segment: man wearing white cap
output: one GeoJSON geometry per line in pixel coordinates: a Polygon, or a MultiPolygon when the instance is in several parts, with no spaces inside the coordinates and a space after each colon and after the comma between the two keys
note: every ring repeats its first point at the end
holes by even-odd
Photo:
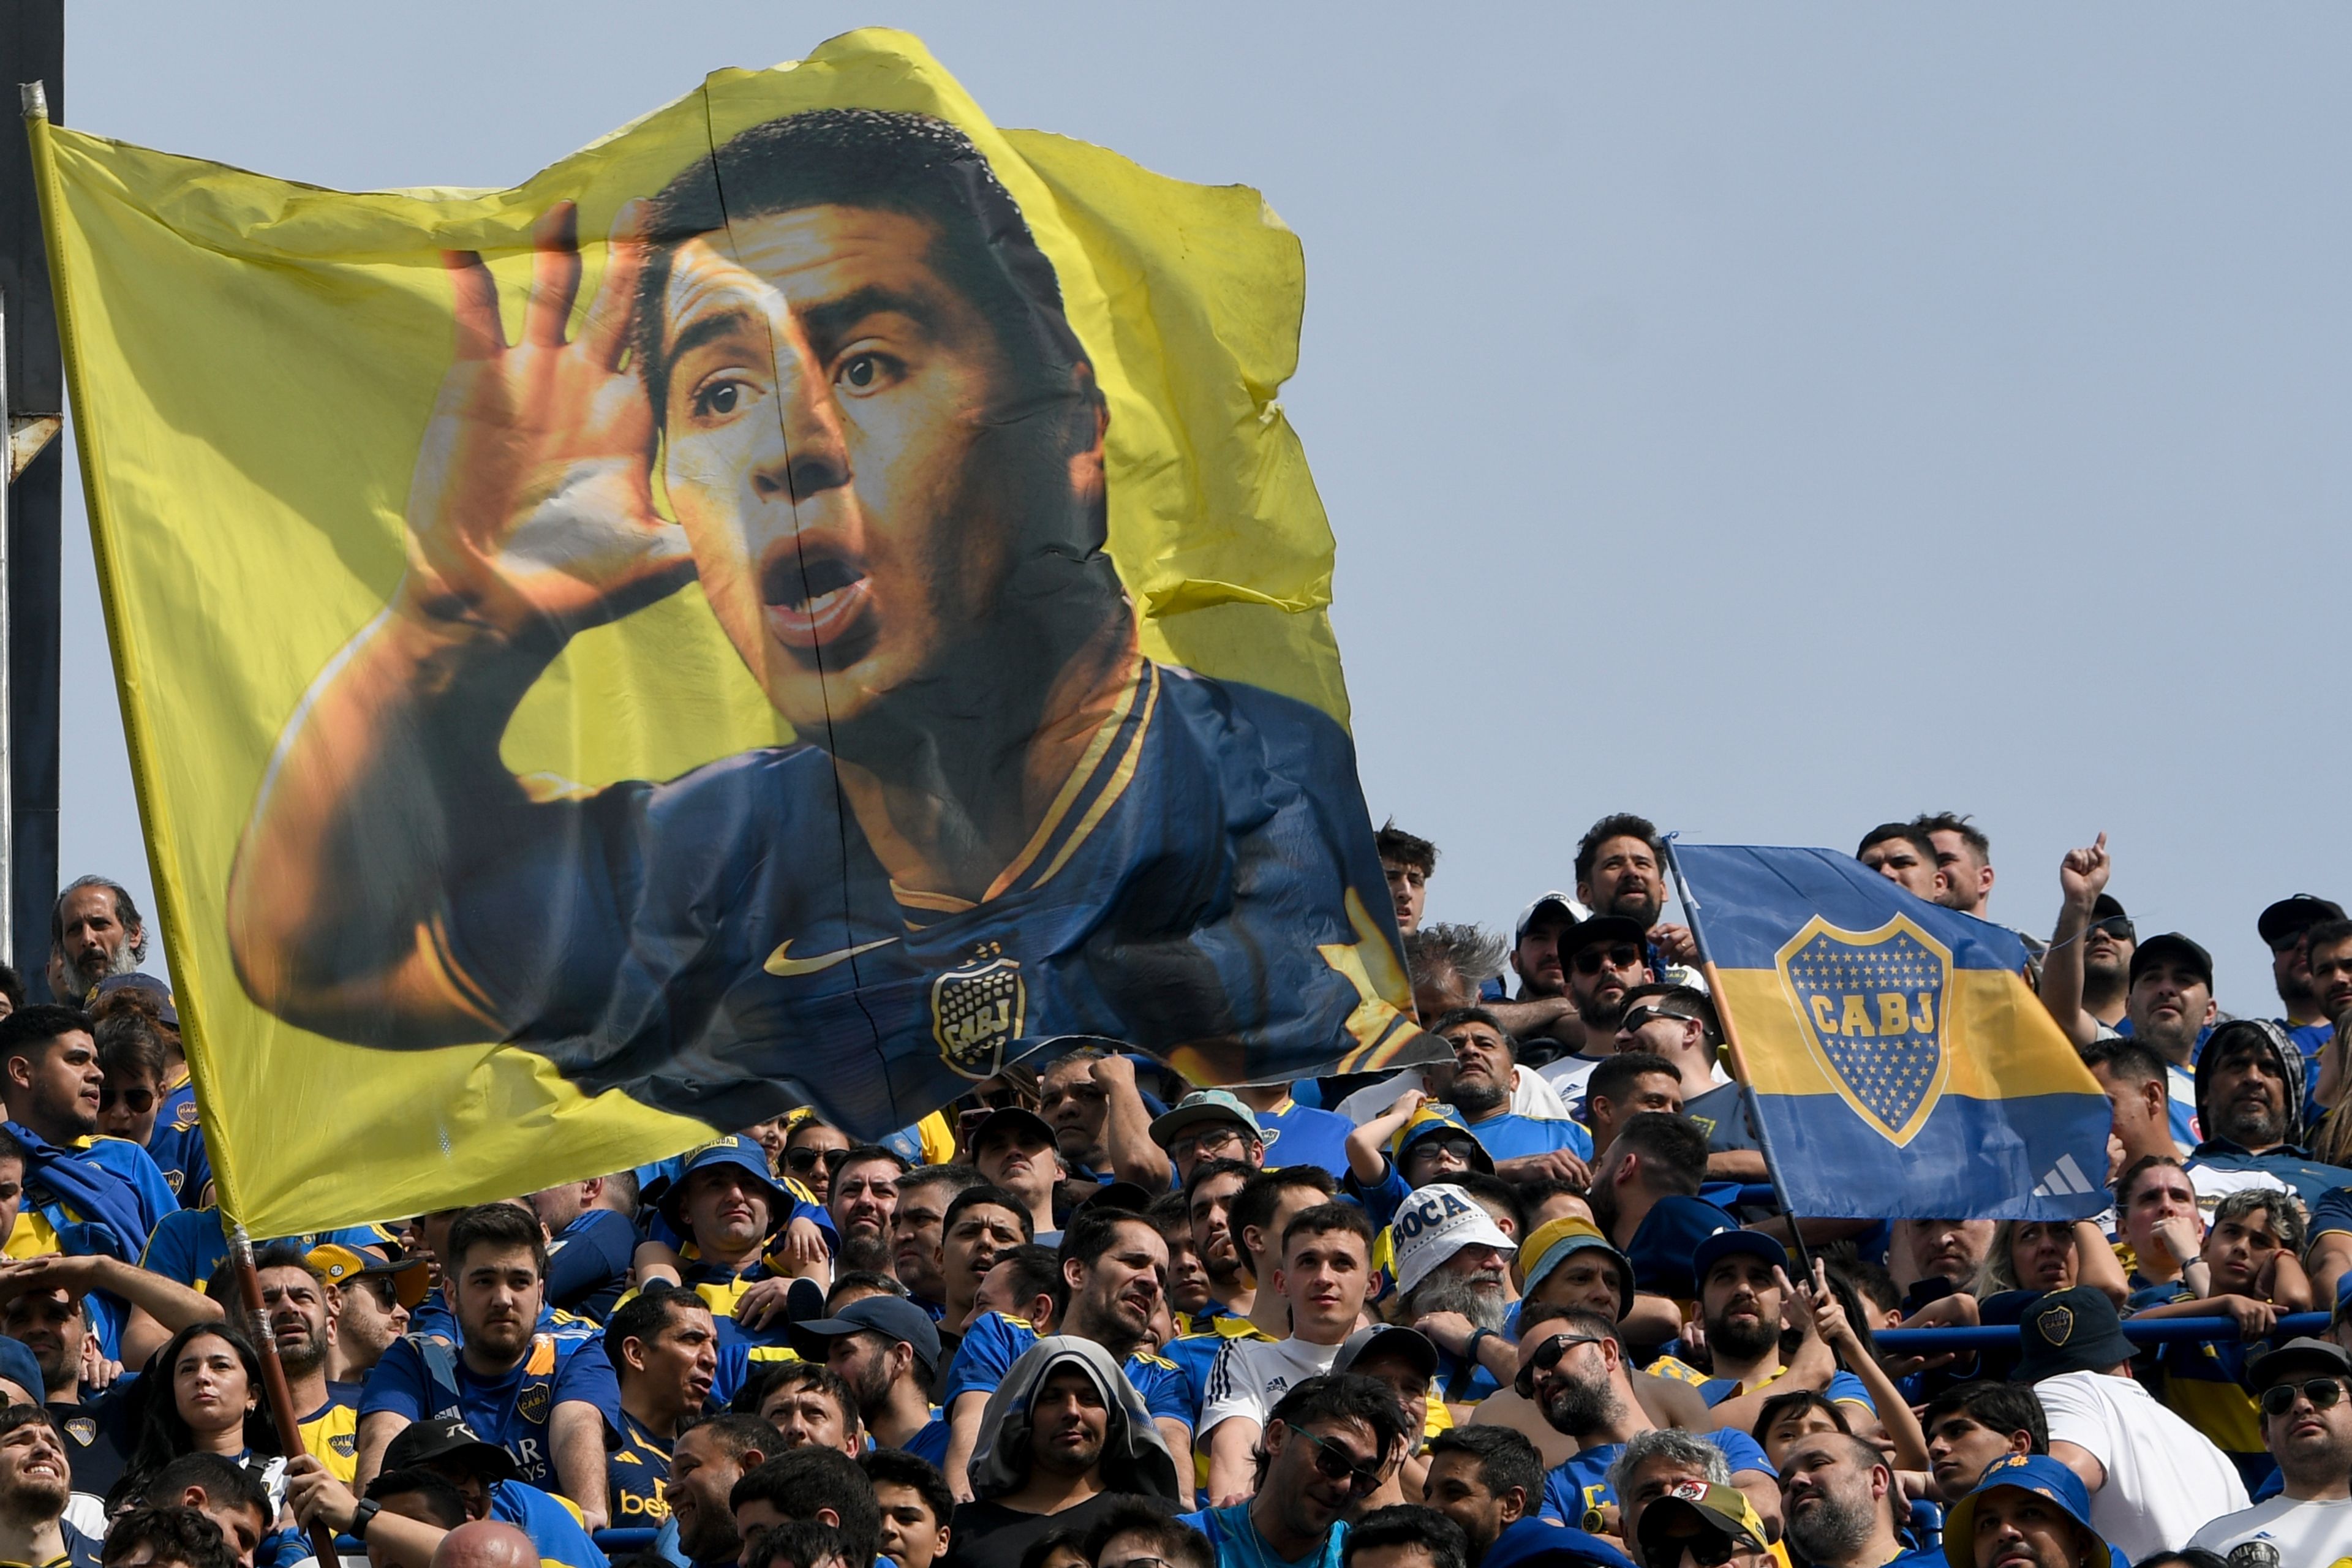
{"type": "Polygon", "coordinates": [[[1398,1208],[1391,1223],[1397,1286],[1407,1321],[1443,1345],[1454,1336],[1427,1321],[1441,1314],[1457,1313],[1469,1320],[1470,1331],[1458,1353],[1444,1353],[1439,1379],[1451,1404],[1469,1404],[1510,1383],[1517,1371],[1516,1347],[1501,1331],[1511,1300],[1508,1269],[1516,1246],[1488,1212],[1464,1189],[1451,1184],[1434,1184],[1414,1190],[1398,1208]]]}
{"type": "Polygon", "coordinates": [[[1371,1226],[1360,1207],[1330,1202],[1306,1209],[1286,1225],[1270,1285],[1287,1303],[1291,1333],[1281,1341],[1228,1338],[1219,1351],[1209,1373],[1195,1443],[1209,1459],[1209,1496],[1219,1508],[1252,1495],[1255,1453],[1268,1412],[1288,1390],[1310,1377],[1328,1373],[1362,1311],[1370,1279],[1371,1226]]]}

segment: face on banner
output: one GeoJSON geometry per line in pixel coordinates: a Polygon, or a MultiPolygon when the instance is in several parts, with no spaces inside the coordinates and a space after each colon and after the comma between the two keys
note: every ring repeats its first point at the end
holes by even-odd
{"type": "MultiPolygon", "coordinates": [[[[606,1096],[730,1130],[799,1102],[870,1134],[890,1131],[1062,1035],[1151,1050],[1207,1081],[1272,1080],[1427,1054],[1400,1005],[1406,991],[1328,656],[1246,595],[1197,622],[1201,585],[1152,581],[1193,549],[1239,550],[1218,572],[1243,581],[1253,546],[1199,502],[1255,467],[1257,485],[1290,483],[1187,404],[1202,366],[1125,269],[1161,238],[1128,233],[1161,182],[1121,163],[1066,189],[932,79],[866,91],[800,69],[713,78],[694,114],[658,113],[498,203],[496,224],[320,193],[386,225],[383,242],[311,262],[355,292],[400,220],[431,241],[397,272],[406,305],[430,279],[444,346],[398,494],[305,525],[347,555],[396,521],[399,567],[279,706],[248,711],[268,731],[218,883],[195,874],[172,904],[227,962],[237,995],[195,982],[198,1009],[249,1006],[304,1037],[421,1063],[454,1051],[537,1100],[606,1096]],[[1169,476],[1191,468],[1193,508],[1171,512],[1169,476]],[[718,691],[723,722],[678,718],[718,691]]],[[[172,610],[215,624],[220,683],[270,627],[181,600],[172,610]]],[[[129,540],[111,563],[133,601],[172,595],[129,540]]],[[[827,46],[859,67],[912,43],[877,33],[827,46]]],[[[257,253],[293,233],[236,218],[257,253]]],[[[1240,280],[1196,317],[1243,309],[1240,280]]],[[[1195,258],[1174,247],[1156,260],[1176,279],[1195,258]]],[[[121,486],[100,522],[148,499],[121,486]]]]}

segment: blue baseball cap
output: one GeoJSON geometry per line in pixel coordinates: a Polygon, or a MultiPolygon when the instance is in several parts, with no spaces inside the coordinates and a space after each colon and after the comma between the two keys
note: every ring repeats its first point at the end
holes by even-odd
{"type": "Polygon", "coordinates": [[[825,1365],[832,1340],[856,1332],[873,1332],[911,1345],[926,1383],[937,1373],[941,1347],[935,1326],[928,1312],[907,1299],[890,1295],[865,1297],[843,1306],[834,1317],[790,1324],[788,1332],[793,1351],[803,1361],[825,1365]]]}
{"type": "Polygon", "coordinates": [[[1694,1283],[1703,1289],[1708,1274],[1716,1263],[1727,1257],[1741,1255],[1752,1256],[1785,1271],[1790,1267],[1787,1248],[1776,1239],[1753,1229],[1727,1226],[1716,1229],[1698,1243],[1693,1253],[1691,1269],[1694,1283]]]}
{"type": "Polygon", "coordinates": [[[2063,1462],[2044,1455],[2009,1455],[1990,1464],[1973,1489],[1953,1505],[1946,1519],[1943,1535],[1945,1560],[1953,1568],[1974,1568],[1974,1514],[1979,1499],[1989,1492],[2001,1488],[2013,1488],[2037,1494],[2056,1504],[2098,1542],[2102,1554],[2108,1547],[2091,1522],[2088,1495],[2080,1479],[2063,1462]]]}
{"type": "Polygon", "coordinates": [[[768,1195],[771,1226],[779,1225],[787,1217],[793,1199],[774,1176],[763,1147],[743,1134],[731,1134],[690,1153],[677,1175],[657,1196],[656,1206],[664,1220],[682,1237],[687,1230],[679,1215],[680,1202],[691,1179],[698,1172],[723,1167],[738,1168],[757,1180],[768,1195]]]}
{"type": "Polygon", "coordinates": [[[1487,1174],[1494,1173],[1494,1163],[1483,1142],[1451,1106],[1431,1101],[1416,1110],[1412,1117],[1391,1138],[1391,1159],[1401,1162],[1405,1152],[1423,1139],[1450,1131],[1468,1137],[1472,1143],[1470,1167],[1487,1174]]]}
{"type": "Polygon", "coordinates": [[[33,1395],[35,1404],[46,1403],[45,1381],[35,1353],[23,1342],[0,1335],[0,1377],[21,1386],[33,1395]]]}

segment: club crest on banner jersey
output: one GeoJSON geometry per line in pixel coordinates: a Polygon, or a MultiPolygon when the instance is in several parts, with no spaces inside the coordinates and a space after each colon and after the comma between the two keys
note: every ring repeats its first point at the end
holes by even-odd
{"type": "Polygon", "coordinates": [[[1777,952],[1776,966],[1802,1024],[1805,1041],[1840,1096],[1875,1130],[1897,1146],[1908,1143],[1923,1126],[1943,1091],[1950,1068],[1942,1026],[1953,962],[1948,949],[1907,917],[1900,915],[1870,933],[1837,930],[1817,915],[1777,952]]]}
{"type": "Polygon", "coordinates": [[[933,982],[930,1002],[934,1036],[945,1063],[957,1073],[976,1081],[992,1078],[1002,1069],[1004,1047],[1023,1033],[1027,994],[1019,962],[1003,956],[1001,943],[988,942],[977,945],[971,961],[949,971],[933,982]]]}

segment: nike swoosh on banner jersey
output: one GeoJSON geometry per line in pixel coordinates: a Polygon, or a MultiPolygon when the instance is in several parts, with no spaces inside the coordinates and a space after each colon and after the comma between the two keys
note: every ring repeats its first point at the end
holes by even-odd
{"type": "Polygon", "coordinates": [[[788,940],[778,947],[762,965],[766,973],[780,977],[787,977],[815,973],[835,965],[849,958],[896,942],[898,938],[887,938],[807,958],[795,959],[787,955],[792,942],[788,940]]]}

